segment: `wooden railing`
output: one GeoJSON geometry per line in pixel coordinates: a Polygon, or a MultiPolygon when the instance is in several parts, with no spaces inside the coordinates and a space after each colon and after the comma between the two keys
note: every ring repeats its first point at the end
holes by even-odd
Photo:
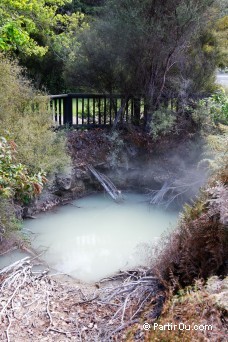
{"type": "MultiPolygon", "coordinates": [[[[67,126],[78,128],[85,127],[85,128],[94,127],[99,127],[112,126],[118,115],[118,123],[131,123],[138,126],[145,126],[147,122],[148,117],[147,114],[147,107],[144,98],[133,96],[126,98],[120,95],[90,94],[79,94],[74,93],[70,94],[51,95],[50,107],[54,122],[56,127],[67,126]],[[122,107],[124,108],[120,115],[119,111],[122,107]]],[[[169,108],[173,111],[178,112],[186,106],[186,102],[181,101],[178,95],[166,98],[164,96],[161,100],[161,106],[169,108]]],[[[191,94],[188,98],[187,102],[190,103],[209,96],[209,94],[191,94]]]]}
{"type": "Polygon", "coordinates": [[[114,122],[118,112],[125,100],[126,104],[124,109],[120,116],[119,122],[133,123],[137,125],[145,121],[145,113],[146,113],[144,100],[143,98],[129,97],[127,101],[124,97],[120,95],[89,94],[88,94],[62,94],[58,95],[52,95],[50,105],[54,121],[56,126],[66,125],[76,127],[99,127],[112,125],[114,122]]]}

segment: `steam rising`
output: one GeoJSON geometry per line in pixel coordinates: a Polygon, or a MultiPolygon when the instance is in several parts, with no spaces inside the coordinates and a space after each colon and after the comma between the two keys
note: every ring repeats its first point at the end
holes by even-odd
{"type": "Polygon", "coordinates": [[[203,140],[198,139],[194,142],[190,141],[183,142],[160,153],[155,153],[147,154],[139,149],[135,149],[133,157],[131,146],[130,155],[127,148],[121,155],[119,164],[115,166],[115,171],[109,171],[108,175],[117,187],[121,189],[133,189],[147,194],[149,203],[153,205],[164,206],[164,207],[175,206],[180,209],[184,203],[189,202],[196,196],[199,190],[205,183],[209,175],[209,171],[202,161],[205,157],[205,145],[203,140]]]}

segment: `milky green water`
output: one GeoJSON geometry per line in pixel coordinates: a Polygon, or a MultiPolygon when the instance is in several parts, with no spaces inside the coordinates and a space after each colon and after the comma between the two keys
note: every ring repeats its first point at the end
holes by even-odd
{"type": "Polygon", "coordinates": [[[46,250],[42,257],[50,266],[59,272],[63,272],[83,281],[89,282],[97,281],[103,277],[111,275],[119,270],[128,269],[140,265],[145,265],[148,259],[147,252],[147,246],[159,241],[161,234],[173,228],[177,220],[177,212],[166,212],[161,209],[154,209],[148,206],[145,202],[145,196],[138,194],[125,194],[125,200],[122,204],[117,204],[104,194],[97,194],[72,202],[72,205],[62,206],[55,211],[39,215],[36,220],[25,220],[24,228],[33,232],[32,237],[32,246],[39,251],[46,250]]]}

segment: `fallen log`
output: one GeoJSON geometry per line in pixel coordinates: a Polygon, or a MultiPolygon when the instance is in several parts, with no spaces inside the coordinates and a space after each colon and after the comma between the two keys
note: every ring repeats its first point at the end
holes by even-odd
{"type": "Polygon", "coordinates": [[[94,176],[111,197],[114,201],[119,202],[123,201],[123,197],[121,191],[116,188],[116,187],[111,181],[108,177],[101,173],[96,170],[93,166],[89,165],[87,165],[87,167],[94,176]]]}

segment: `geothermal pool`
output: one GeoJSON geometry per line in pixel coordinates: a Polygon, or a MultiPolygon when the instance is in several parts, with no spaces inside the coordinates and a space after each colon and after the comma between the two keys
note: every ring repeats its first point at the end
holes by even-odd
{"type": "Polygon", "coordinates": [[[67,274],[82,281],[89,282],[97,281],[104,277],[109,276],[118,271],[141,265],[146,265],[154,249],[150,247],[159,242],[159,239],[163,233],[167,232],[174,228],[179,213],[172,211],[166,211],[148,206],[145,195],[133,193],[126,193],[124,202],[119,204],[112,201],[107,195],[101,194],[96,194],[74,201],[70,204],[56,209],[56,210],[38,215],[37,219],[30,220],[26,220],[24,224],[24,232],[31,232],[32,246],[39,252],[43,251],[42,258],[53,269],[58,272],[67,274]]]}

